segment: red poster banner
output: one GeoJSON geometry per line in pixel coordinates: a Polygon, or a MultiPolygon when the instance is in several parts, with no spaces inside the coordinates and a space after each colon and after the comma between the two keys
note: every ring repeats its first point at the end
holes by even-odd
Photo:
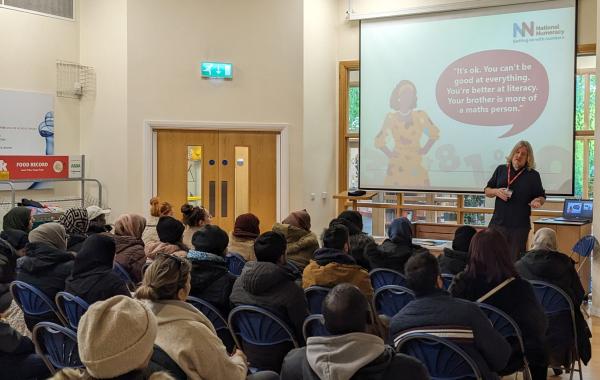
{"type": "Polygon", "coordinates": [[[0,155],[0,180],[25,180],[48,179],[55,179],[70,178],[70,156],[4,156],[0,155]]]}

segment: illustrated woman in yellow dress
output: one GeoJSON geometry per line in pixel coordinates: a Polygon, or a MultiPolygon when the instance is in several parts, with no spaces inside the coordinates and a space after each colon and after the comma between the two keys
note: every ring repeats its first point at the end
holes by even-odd
{"type": "Polygon", "coordinates": [[[433,124],[425,111],[415,110],[417,102],[416,88],[413,83],[407,80],[403,80],[398,83],[392,92],[389,103],[394,112],[388,113],[381,130],[375,138],[375,147],[381,150],[389,159],[387,173],[384,185],[401,188],[405,187],[430,186],[427,170],[422,166],[422,157],[428,153],[434,143],[439,137],[439,129],[433,124]],[[388,145],[388,136],[392,137],[394,145],[391,149],[388,145]],[[424,134],[428,139],[425,145],[421,146],[421,141],[424,134]]]}

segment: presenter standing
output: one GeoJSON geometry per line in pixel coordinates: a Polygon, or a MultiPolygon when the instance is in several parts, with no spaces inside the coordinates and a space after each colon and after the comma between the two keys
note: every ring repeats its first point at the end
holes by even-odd
{"type": "Polygon", "coordinates": [[[542,185],[540,175],[535,169],[535,162],[532,147],[528,141],[519,141],[513,148],[510,155],[506,157],[506,163],[497,167],[484,190],[487,197],[496,197],[494,213],[489,225],[501,231],[508,241],[513,261],[517,260],[519,253],[526,252],[526,245],[531,225],[530,218],[531,208],[540,208],[545,203],[545,191],[542,185]]]}

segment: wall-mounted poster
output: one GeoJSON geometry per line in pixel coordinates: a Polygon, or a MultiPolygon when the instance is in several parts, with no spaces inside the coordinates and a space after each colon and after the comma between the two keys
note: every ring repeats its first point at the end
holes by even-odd
{"type": "MultiPolygon", "coordinates": [[[[53,110],[54,95],[50,94],[0,89],[0,155],[54,155],[54,114],[53,110]]],[[[48,188],[42,183],[33,183],[16,183],[16,189],[48,188]]],[[[9,188],[6,186],[0,186],[1,191],[9,188]]]]}

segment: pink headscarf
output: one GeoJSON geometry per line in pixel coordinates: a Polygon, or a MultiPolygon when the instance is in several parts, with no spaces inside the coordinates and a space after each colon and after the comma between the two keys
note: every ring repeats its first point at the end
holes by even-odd
{"type": "Polygon", "coordinates": [[[140,215],[134,214],[124,214],[119,217],[115,222],[115,235],[124,236],[131,236],[136,238],[141,239],[143,233],[146,226],[146,219],[140,215]]]}

